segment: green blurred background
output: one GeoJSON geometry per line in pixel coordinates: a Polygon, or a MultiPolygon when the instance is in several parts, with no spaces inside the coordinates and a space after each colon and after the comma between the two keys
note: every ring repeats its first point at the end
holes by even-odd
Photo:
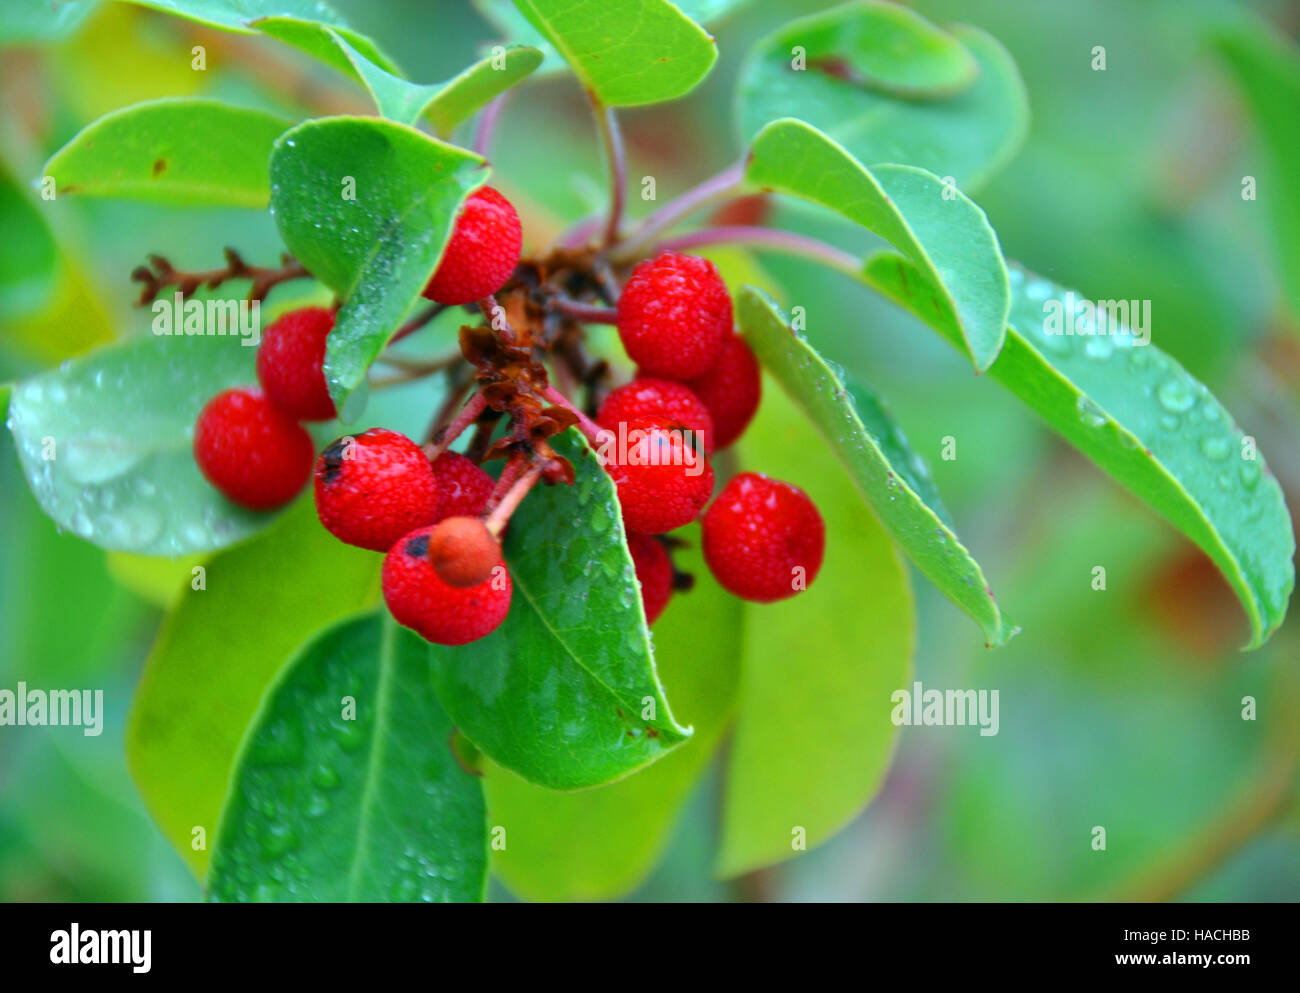
{"type": "MultiPolygon", "coordinates": [[[[777,868],[725,883],[711,878],[720,775],[708,776],[684,812],[665,857],[633,900],[1087,899],[1116,893],[1207,900],[1293,900],[1300,896],[1300,813],[1295,804],[1296,667],[1300,622],[1292,619],[1261,652],[1240,655],[1246,624],[1227,587],[1199,552],[1040,425],[1035,418],[927,330],[863,289],[806,263],[767,256],[759,261],[782,298],[806,306],[810,339],[825,354],[883,394],[932,468],[952,513],[1023,633],[1003,650],[986,652],[968,620],[920,578],[917,676],[926,686],[999,688],[1001,733],[983,738],[972,728],[906,728],[887,785],[868,810],[832,841],[777,868]],[[1107,826],[1108,851],[1092,851],[1090,828],[1107,826]],[[1259,721],[1241,720],[1242,697],[1259,699],[1259,721]],[[956,461],[939,459],[945,435],[960,439],[956,461]],[[1107,591],[1089,587],[1094,564],[1107,566],[1107,591]]],[[[1010,166],[978,194],[1008,255],[1092,298],[1151,299],[1155,342],[1207,382],[1260,445],[1295,506],[1300,506],[1300,331],[1280,289],[1265,200],[1242,201],[1241,176],[1266,173],[1249,109],[1206,34],[1220,20],[1261,15],[1294,40],[1300,4],[1176,0],[922,0],[913,5],[936,23],[973,22],[1003,41],[1023,71],[1033,111],[1030,138],[1010,166]],[[1106,46],[1107,72],[1090,70],[1093,45],[1106,46]]],[[[357,89],[286,48],[203,29],[129,6],[70,4],[72,28],[59,40],[24,45],[9,24],[0,76],[0,382],[21,378],[103,342],[147,331],[127,274],[154,250],[191,269],[213,266],[227,243],[252,260],[273,259],[281,248],[267,214],[86,200],[42,204],[27,186],[48,156],[98,115],[146,98],[204,94],[300,116],[367,109],[357,89]],[[208,46],[208,70],[191,70],[191,45],[208,46]]],[[[125,769],[122,736],[131,692],[171,591],[175,571],[102,551],[56,530],[30,499],[6,431],[0,439],[0,686],[103,687],[107,713],[102,737],[67,729],[0,729],[0,898],[7,900],[195,900],[201,890],[149,820],[125,769]]],[[[530,245],[601,203],[604,173],[584,100],[570,78],[526,84],[507,109],[494,152],[495,181],[520,207],[530,245]]],[[[735,159],[741,146],[730,120],[735,69],[752,41],[788,19],[830,4],[756,0],[715,28],[722,56],[708,82],[687,101],[625,113],[631,176],[655,175],[661,201],[735,159]]],[[[334,5],[420,81],[450,77],[498,34],[467,2],[337,0],[334,5]]],[[[771,220],[865,250],[862,233],[782,207],[771,220]]],[[[1290,107],[1296,144],[1300,146],[1300,107],[1290,107]]]]}

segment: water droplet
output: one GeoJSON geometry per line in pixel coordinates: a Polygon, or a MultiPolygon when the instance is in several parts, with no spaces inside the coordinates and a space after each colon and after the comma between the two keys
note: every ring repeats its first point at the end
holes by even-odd
{"type": "Polygon", "coordinates": [[[1098,405],[1085,396],[1081,395],[1076,404],[1076,410],[1080,420],[1086,425],[1092,427],[1099,427],[1107,423],[1107,417],[1098,405]]]}
{"type": "Polygon", "coordinates": [[[263,851],[270,856],[279,856],[296,847],[298,840],[291,828],[287,825],[273,822],[262,836],[263,851]]]}
{"type": "Polygon", "coordinates": [[[1160,417],[1160,423],[1163,428],[1168,431],[1173,431],[1177,429],[1180,423],[1180,419],[1176,415],[1170,414],[1165,414],[1160,417]]]}
{"type": "Polygon", "coordinates": [[[1240,466],[1239,472],[1239,476],[1243,485],[1249,490],[1253,490],[1259,481],[1261,473],[1257,463],[1253,461],[1243,461],[1240,466]]]}
{"type": "Polygon", "coordinates": [[[1204,456],[1213,461],[1225,461],[1232,451],[1232,444],[1230,440],[1222,436],[1208,436],[1201,439],[1199,447],[1204,456]]]}
{"type": "Polygon", "coordinates": [[[115,478],[126,472],[140,460],[142,453],[139,449],[122,439],[103,436],[88,436],[70,440],[66,444],[62,453],[65,468],[70,478],[77,482],[85,484],[99,484],[115,478]]]}
{"type": "Polygon", "coordinates": [[[1088,340],[1084,349],[1085,354],[1088,358],[1099,361],[1108,359],[1114,351],[1114,344],[1108,335],[1095,335],[1088,340]]]}
{"type": "Polygon", "coordinates": [[[1182,413],[1191,409],[1196,404],[1196,396],[1187,381],[1181,378],[1172,378],[1161,384],[1157,390],[1157,398],[1160,404],[1165,410],[1175,413],[1182,413]]]}

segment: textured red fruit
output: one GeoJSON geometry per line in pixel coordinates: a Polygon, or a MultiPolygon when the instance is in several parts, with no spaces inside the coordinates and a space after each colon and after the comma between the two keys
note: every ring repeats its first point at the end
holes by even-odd
{"type": "Polygon", "coordinates": [[[493,478],[470,459],[460,453],[445,451],[436,458],[432,465],[434,475],[438,483],[440,502],[435,519],[439,521],[454,516],[478,517],[482,514],[495,485],[493,478]]]}
{"type": "Polygon", "coordinates": [[[659,378],[639,376],[631,382],[614,390],[607,396],[598,413],[596,420],[600,426],[616,431],[619,423],[650,417],[663,417],[699,435],[706,453],[711,455],[713,450],[713,421],[707,406],[684,384],[659,378]]]}
{"type": "Polygon", "coordinates": [[[603,440],[599,452],[603,464],[616,485],[626,530],[643,534],[660,534],[682,526],[695,519],[708,501],[713,485],[713,472],[706,458],[687,443],[683,432],[666,420],[644,418],[621,424],[614,437],[603,440]]]}
{"type": "Polygon", "coordinates": [[[761,398],[761,377],[759,364],[747,343],[739,336],[733,333],[726,337],[716,365],[703,375],[686,383],[712,414],[714,429],[713,442],[717,450],[727,447],[739,438],[754,416],[761,398]]]}
{"type": "Polygon", "coordinates": [[[314,448],[311,438],[297,422],[276,408],[260,391],[253,388],[240,388],[220,392],[199,412],[193,442],[194,457],[204,477],[229,499],[250,509],[265,510],[283,505],[299,492],[310,475],[314,448]]]}
{"type": "Polygon", "coordinates": [[[754,473],[741,473],[728,483],[705,514],[702,523],[703,553],[710,570],[725,589],[744,599],[767,602],[788,598],[810,585],[816,577],[823,560],[825,537],[823,521],[811,499],[798,487],[754,473]]]}
{"type": "Polygon", "coordinates": [[[336,410],[327,388],[323,367],[327,337],[334,325],[334,311],[320,307],[307,307],[288,312],[266,328],[257,355],[257,377],[266,395],[279,409],[299,420],[314,421],[328,420],[336,417],[336,410]]]}
{"type": "Polygon", "coordinates": [[[663,612],[673,592],[673,571],[670,559],[662,542],[651,536],[640,534],[627,534],[627,542],[634,562],[637,578],[640,584],[647,624],[653,624],[663,612]]]}
{"type": "Polygon", "coordinates": [[[374,427],[361,434],[338,439],[322,452],[315,465],[315,496],[318,515],[324,527],[345,543],[377,551],[386,551],[402,536],[435,520],[439,502],[439,489],[426,456],[414,442],[400,433],[374,427]]]}
{"type": "Polygon", "coordinates": [[[732,331],[732,303],[724,283],[711,261],[692,256],[666,252],[636,265],[618,301],[617,320],[619,335],[629,356],[648,374],[682,381],[704,374],[717,362],[725,337],[732,331]]]}
{"type": "Polygon", "coordinates": [[[493,569],[501,560],[501,547],[482,521],[475,517],[449,517],[435,525],[430,533],[428,548],[429,559],[439,577],[449,585],[459,588],[475,587],[490,578],[493,569]]]}
{"type": "Polygon", "coordinates": [[[522,244],[520,220],[512,204],[492,187],[481,187],[467,199],[458,217],[440,263],[423,292],[425,298],[447,305],[458,305],[472,302],[493,294],[503,286],[511,276],[518,261],[522,244]]]}
{"type": "Polygon", "coordinates": [[[496,628],[509,612],[512,593],[512,582],[504,563],[499,561],[490,578],[478,586],[459,588],[448,585],[439,578],[428,557],[429,537],[433,527],[423,527],[398,540],[385,557],[382,572],[382,590],[388,609],[399,623],[414,630],[428,641],[443,645],[462,645],[482,638],[496,628]]]}

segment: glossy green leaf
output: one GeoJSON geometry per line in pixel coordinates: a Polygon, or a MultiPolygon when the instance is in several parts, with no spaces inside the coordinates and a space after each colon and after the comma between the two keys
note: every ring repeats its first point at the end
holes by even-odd
{"type": "Polygon", "coordinates": [[[692,591],[676,594],[652,631],[657,664],[676,715],[697,730],[690,740],[649,767],[614,784],[577,792],[560,792],[536,786],[493,764],[487,765],[486,786],[491,824],[505,830],[505,848],[494,854],[493,869],[516,895],[533,901],[606,900],[622,896],[641,882],[661,853],[682,808],[717,747],[731,717],[737,686],[739,662],[736,640],[742,621],[742,602],[717,586],[699,554],[699,530],[695,526],[681,535],[691,546],[673,551],[674,565],[696,577],[692,591]]]}
{"type": "Polygon", "coordinates": [[[54,4],[38,3],[11,5],[0,22],[0,46],[26,45],[59,41],[76,31],[95,7],[91,2],[54,4]]]}
{"type": "Polygon", "coordinates": [[[219,554],[206,562],[202,589],[187,588],[164,622],[146,664],[132,704],[126,739],[128,767],[156,823],[198,876],[203,878],[239,747],[269,684],[295,651],[322,627],[377,603],[380,556],[340,543],[319,524],[311,497],[302,498],[275,527],[255,540],[219,554]],[[195,828],[202,828],[203,847],[198,849],[195,828]]]}
{"type": "Polygon", "coordinates": [[[843,147],[803,121],[783,120],[770,123],[754,139],[745,178],[766,189],[798,196],[832,209],[884,238],[931,276],[946,294],[977,372],[985,369],[994,361],[1003,342],[1010,297],[1007,275],[998,240],[983,211],[959,191],[924,170],[908,166],[880,165],[867,169],[843,147]]]}
{"type": "Polygon", "coordinates": [[[614,486],[591,449],[573,429],[551,442],[574,465],[575,484],[535,487],[512,517],[504,552],[514,586],[510,613],[500,627],[485,639],[457,648],[431,646],[435,683],[441,702],[461,731],[488,757],[534,783],[557,789],[577,789],[614,781],[668,753],[691,735],[675,720],[659,680],[630,555],[627,550],[614,486]]]}
{"type": "MultiPolygon", "coordinates": [[[[990,373],[1075,446],[1196,542],[1216,563],[1242,602],[1253,628],[1249,649],[1262,644],[1283,619],[1294,584],[1294,535],[1280,486],[1221,403],[1173,359],[1132,333],[1093,334],[1097,324],[1079,317],[1076,325],[1087,329],[1082,336],[1047,333],[1052,307],[1063,314],[1076,304],[1076,294],[1014,265],[1011,269],[1013,300],[1006,346],[990,373]]],[[[881,254],[869,259],[864,271],[867,283],[916,314],[954,344],[958,341],[951,311],[917,267],[895,255],[881,254]]]]}
{"type": "Polygon", "coordinates": [[[259,32],[295,47],[348,76],[359,81],[364,81],[343,45],[348,46],[370,64],[395,77],[401,77],[401,71],[389,56],[381,50],[373,40],[345,27],[291,16],[269,16],[250,22],[259,32]]]}
{"type": "Polygon", "coordinates": [[[342,17],[321,0],[123,0],[129,3],[236,33],[255,34],[255,22],[266,17],[291,18],[305,22],[316,22],[337,26],[346,26],[342,17]]]}
{"type": "Polygon", "coordinates": [[[1300,51],[1295,42],[1267,24],[1249,21],[1216,31],[1213,41],[1227,62],[1248,103],[1265,157],[1255,193],[1259,203],[1266,208],[1270,221],[1283,295],[1293,313],[1300,315],[1300,120],[1295,109],[1300,106],[1300,51]]]}
{"type": "Polygon", "coordinates": [[[757,44],[742,68],[738,85],[741,134],[747,140],[772,120],[789,117],[806,121],[845,146],[859,161],[872,166],[883,161],[918,166],[971,191],[984,183],[1014,155],[1028,130],[1028,103],[1024,85],[1012,58],[996,40],[976,29],[963,26],[952,28],[951,35],[979,63],[976,81],[946,97],[917,100],[864,87],[860,81],[817,65],[812,56],[831,43],[840,44],[851,37],[872,38],[889,31],[898,14],[892,5],[859,0],[789,24],[757,44]],[[810,56],[806,68],[794,68],[798,45],[810,56]]]}
{"type": "Polygon", "coordinates": [[[487,875],[487,829],[482,780],[461,768],[451,750],[452,725],[431,690],[424,642],[381,611],[343,622],[315,637],[289,662],[267,694],[239,753],[212,858],[207,896],[217,902],[469,902],[483,899],[487,875]]]}
{"type": "Polygon", "coordinates": [[[356,408],[346,402],[364,381],[368,368],[398,328],[437,265],[461,201],[487,179],[481,158],[401,124],[372,118],[336,117],[304,122],[281,137],[271,154],[272,207],[284,243],[312,274],[345,299],[327,344],[325,371],[337,408],[351,416],[356,408]]]}
{"type": "Polygon", "coordinates": [[[427,115],[440,135],[447,137],[455,127],[497,96],[517,84],[540,64],[543,53],[533,48],[514,46],[479,60],[451,79],[434,84],[416,84],[406,81],[376,65],[341,38],[330,32],[374,100],[382,115],[400,123],[414,126],[422,116],[427,115]]]}
{"type": "Polygon", "coordinates": [[[801,21],[798,35],[807,72],[821,73],[859,89],[882,90],[902,97],[929,98],[950,95],[973,84],[980,70],[973,56],[957,39],[933,25],[911,9],[883,0],[864,0],[857,5],[859,15],[847,17],[835,10],[801,21]]]}
{"type": "Polygon", "coordinates": [[[935,489],[930,474],[879,402],[860,386],[853,395],[841,379],[806,341],[792,332],[790,322],[769,296],[745,286],[737,299],[738,322],[763,365],[801,409],[846,468],[860,492],[912,561],[940,590],[979,624],[990,646],[1001,645],[1017,632],[1000,610],[979,565],[958,538],[941,507],[935,503],[935,489]]]}
{"type": "Polygon", "coordinates": [[[710,35],[667,0],[514,0],[519,12],[558,50],[586,88],[606,107],[634,106],[671,100],[686,95],[704,78],[717,58],[717,49],[710,35]]]}
{"type": "Polygon", "coordinates": [[[105,115],[79,132],[45,164],[43,175],[54,177],[56,195],[116,197],[182,205],[212,205],[262,208],[269,202],[268,160],[273,143],[290,125],[289,121],[263,111],[235,107],[213,100],[193,98],[167,98],[138,104],[105,115]]]}
{"type": "Polygon", "coordinates": [[[202,406],[218,391],[255,381],[253,337],[153,334],[73,360],[14,387],[8,420],[28,482],[45,512],[62,527],[102,547],[151,555],[182,555],[223,547],[267,527],[275,514],[247,510],[228,501],[201,476],[192,454],[193,425],[202,406]]]}
{"type": "Polygon", "coordinates": [[[742,466],[797,484],[812,497],[825,522],[827,542],[823,569],[805,591],[777,604],[744,604],[740,690],[727,771],[719,872],[729,877],[796,856],[795,843],[804,839],[809,849],[830,837],[861,811],[880,788],[899,734],[890,719],[891,693],[908,685],[915,642],[914,608],[906,570],[888,535],[864,506],[859,493],[831,450],[781,391],[768,389],[757,419],[741,441],[742,466]]]}

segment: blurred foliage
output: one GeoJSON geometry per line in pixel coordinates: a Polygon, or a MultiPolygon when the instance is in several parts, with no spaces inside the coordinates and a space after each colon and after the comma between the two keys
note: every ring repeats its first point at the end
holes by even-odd
{"type": "MultiPolygon", "coordinates": [[[[915,678],[926,686],[1000,689],[1001,733],[982,738],[974,728],[906,728],[883,792],[865,813],[828,843],[777,868],[722,884],[712,878],[722,782],[707,776],[667,840],[666,854],[634,899],[1083,899],[1110,894],[1169,864],[1185,899],[1295,899],[1300,893],[1300,816],[1291,797],[1271,795],[1250,831],[1198,867],[1187,843],[1245,809],[1289,742],[1273,733],[1298,715],[1284,678],[1300,654],[1300,623],[1293,618],[1260,653],[1239,656],[1245,623],[1224,582],[1195,550],[1066,447],[920,324],[861,287],[805,262],[762,256],[784,304],[807,307],[809,340],[828,357],[879,389],[934,472],[944,501],[1024,633],[996,653],[973,644],[967,619],[922,581],[915,678]],[[1259,700],[1259,721],[1241,721],[1242,697],[1259,700]],[[942,438],[958,438],[958,459],[941,460],[942,438]],[[1107,590],[1091,589],[1091,569],[1106,566],[1107,590]],[[1107,851],[1090,847],[1096,825],[1107,828],[1107,851]]],[[[1296,114],[1256,127],[1248,96],[1210,38],[1228,25],[1269,23],[1295,59],[1300,5],[1282,0],[1086,0],[1029,4],[1019,0],[916,0],[914,7],[937,23],[968,22],[994,35],[1014,56],[1031,97],[1030,137],[1017,157],[979,193],[1006,254],[1092,297],[1151,299],[1156,342],[1209,384],[1269,456],[1294,508],[1300,505],[1300,359],[1274,250],[1269,198],[1241,199],[1241,177],[1270,174],[1265,146],[1282,129],[1300,147],[1296,114]],[[1106,71],[1092,70],[1095,45],[1106,47],[1106,71]]],[[[47,157],[96,116],[139,100],[170,96],[214,96],[285,115],[366,111],[364,96],[337,73],[270,42],[222,34],[126,5],[69,5],[61,39],[0,49],[0,383],[25,376],[110,339],[140,334],[147,325],[126,275],[152,251],[166,251],[178,266],[207,267],[229,243],[251,258],[274,258],[281,246],[266,213],[93,201],[41,203],[28,185],[47,157]],[[192,45],[208,46],[208,70],[190,69],[192,45]]],[[[8,432],[0,436],[0,683],[103,688],[107,717],[99,738],[66,728],[0,732],[0,898],[8,900],[197,899],[200,888],[145,813],[124,767],[125,708],[182,567],[116,559],[53,528],[23,486],[8,432]]],[[[519,205],[530,241],[540,243],[602,202],[603,167],[584,99],[570,78],[532,82],[507,106],[492,157],[497,183],[519,205]]],[[[655,175],[660,203],[734,159],[740,148],[730,121],[738,64],[751,44],[791,18],[830,6],[814,0],[755,0],[712,26],[721,54],[711,76],[689,100],[624,113],[631,179],[655,175]]],[[[343,0],[335,4],[417,80],[447,79],[500,33],[468,4],[343,0]]],[[[783,204],[768,219],[863,251],[866,235],[783,204]]],[[[810,629],[801,651],[817,654],[824,633],[810,629]]],[[[32,40],[17,19],[3,37],[32,40]]],[[[645,846],[664,845],[666,828],[656,826],[645,846]]]]}

